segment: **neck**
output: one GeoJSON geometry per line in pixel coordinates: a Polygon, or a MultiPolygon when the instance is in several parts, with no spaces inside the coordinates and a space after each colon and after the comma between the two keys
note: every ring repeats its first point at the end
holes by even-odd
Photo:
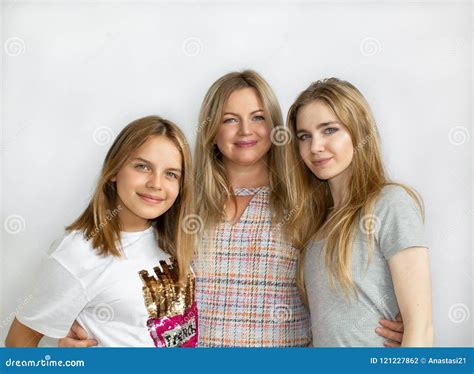
{"type": "Polygon", "coordinates": [[[150,227],[150,225],[147,221],[147,223],[126,224],[122,224],[121,231],[126,232],[139,232],[144,231],[150,227]]]}
{"type": "Polygon", "coordinates": [[[266,162],[266,158],[263,158],[252,165],[246,165],[236,164],[231,161],[224,160],[224,164],[231,187],[239,187],[254,188],[263,186],[269,184],[269,178],[268,167],[266,162]]]}
{"type": "Polygon", "coordinates": [[[333,209],[334,211],[338,209],[345,204],[348,196],[349,182],[351,174],[350,170],[347,169],[340,174],[328,180],[328,182],[334,204],[333,209]]]}

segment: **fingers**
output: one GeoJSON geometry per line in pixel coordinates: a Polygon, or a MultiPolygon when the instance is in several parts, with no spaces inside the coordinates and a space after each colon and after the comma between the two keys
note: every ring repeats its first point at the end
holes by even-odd
{"type": "Polygon", "coordinates": [[[95,346],[97,345],[97,341],[92,339],[79,340],[67,337],[58,340],[58,347],[69,348],[85,348],[95,346]]]}
{"type": "Polygon", "coordinates": [[[74,321],[73,326],[72,324],[71,331],[76,335],[78,339],[83,340],[87,339],[87,333],[77,321],[74,321]]]}
{"type": "Polygon", "coordinates": [[[398,342],[396,342],[391,340],[387,340],[384,342],[384,346],[390,348],[397,348],[401,346],[402,345],[398,342]]]}
{"type": "Polygon", "coordinates": [[[383,319],[380,319],[379,322],[382,326],[388,329],[398,332],[402,332],[404,331],[404,327],[403,322],[392,321],[383,319]]]}
{"type": "Polygon", "coordinates": [[[375,331],[379,335],[387,339],[391,340],[395,342],[401,343],[401,342],[403,338],[403,334],[386,328],[377,327],[375,331]]]}

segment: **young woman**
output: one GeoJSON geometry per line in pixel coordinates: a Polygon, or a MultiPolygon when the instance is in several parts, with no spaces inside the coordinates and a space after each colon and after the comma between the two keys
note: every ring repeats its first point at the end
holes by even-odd
{"type": "Polygon", "coordinates": [[[55,245],[45,262],[35,288],[32,301],[25,306],[13,322],[6,340],[6,346],[36,346],[43,335],[58,338],[66,336],[75,318],[99,346],[163,347],[176,346],[195,346],[197,342],[197,319],[194,298],[194,277],[189,271],[190,262],[194,249],[194,238],[180,227],[186,216],[193,213],[193,195],[190,152],[184,135],[174,123],[156,116],[150,116],[136,120],[122,130],[107,154],[96,190],[87,208],[77,220],[66,228],[67,232],[63,239],[55,245]]]}
{"type": "Polygon", "coordinates": [[[388,181],[382,165],[376,125],[366,100],[354,86],[347,82],[332,78],[313,83],[299,95],[288,114],[288,122],[295,138],[293,153],[299,153],[304,163],[296,163],[299,180],[298,186],[304,209],[296,213],[299,218],[303,216],[312,219],[298,219],[297,242],[305,250],[301,261],[299,282],[302,289],[306,289],[312,324],[313,342],[314,346],[380,346],[384,340],[373,333],[373,328],[382,314],[393,319],[400,310],[404,322],[403,346],[431,346],[433,340],[430,275],[426,242],[423,232],[423,212],[421,200],[410,187],[388,181]]]}
{"type": "MultiPolygon", "coordinates": [[[[225,347],[232,346],[258,347],[305,346],[311,344],[311,329],[309,315],[299,295],[296,280],[299,253],[291,243],[296,207],[301,205],[294,190],[295,178],[292,172],[298,156],[286,151],[288,130],[284,128],[279,104],[272,90],[263,78],[254,71],[227,73],[210,87],[203,102],[200,114],[200,124],[195,152],[195,180],[199,181],[198,198],[198,211],[205,227],[195,262],[197,299],[200,315],[200,345],[225,347]]],[[[382,330],[382,334],[397,340],[402,335],[392,331],[382,330]]],[[[354,325],[341,325],[342,329],[352,329],[354,325]]],[[[388,322],[387,327],[395,328],[396,324],[388,322]]],[[[372,335],[377,324],[377,319],[373,324],[372,335]]]]}

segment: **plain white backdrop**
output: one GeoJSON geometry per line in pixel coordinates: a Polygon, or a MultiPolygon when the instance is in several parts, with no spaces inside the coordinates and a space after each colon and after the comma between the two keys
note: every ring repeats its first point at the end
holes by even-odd
{"type": "Polygon", "coordinates": [[[198,111],[206,90],[219,76],[230,71],[251,68],[261,73],[275,90],[285,114],[297,94],[315,80],[333,76],[348,80],[359,88],[372,106],[381,134],[384,159],[391,178],[413,186],[421,193],[426,205],[426,229],[430,245],[436,346],[473,346],[472,241],[473,237],[472,118],[472,3],[468,1],[336,1],[230,1],[11,1],[2,2],[1,120],[1,276],[0,342],[4,340],[14,314],[28,302],[28,290],[32,288],[41,258],[55,239],[61,236],[64,228],[85,208],[96,181],[104,157],[114,137],[130,121],[148,114],[158,114],[179,123],[193,145],[198,124],[198,111]]]}

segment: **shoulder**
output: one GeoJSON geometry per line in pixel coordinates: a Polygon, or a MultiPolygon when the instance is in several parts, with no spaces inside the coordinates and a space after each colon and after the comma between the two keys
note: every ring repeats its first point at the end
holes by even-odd
{"type": "MultiPolygon", "coordinates": [[[[375,207],[376,211],[383,211],[389,209],[398,209],[402,208],[404,209],[408,207],[415,209],[420,213],[420,208],[417,202],[413,196],[406,189],[400,185],[388,185],[383,187],[378,196],[375,207]]],[[[421,204],[421,197],[420,202],[421,204]]]]}
{"type": "Polygon", "coordinates": [[[407,191],[407,190],[400,185],[385,185],[381,190],[378,197],[378,202],[384,202],[404,200],[410,199],[413,200],[412,198],[407,191]]]}
{"type": "Polygon", "coordinates": [[[85,238],[84,234],[80,231],[71,231],[69,232],[65,232],[62,237],[58,239],[52,244],[49,252],[50,256],[54,257],[58,257],[66,253],[73,252],[79,249],[88,249],[92,247],[90,241],[85,238]]]}
{"type": "Polygon", "coordinates": [[[73,231],[64,233],[63,237],[55,241],[52,245],[49,252],[49,257],[54,259],[73,274],[78,275],[85,264],[89,263],[92,261],[96,262],[100,258],[92,246],[91,240],[87,240],[82,231],[73,231]]]}

